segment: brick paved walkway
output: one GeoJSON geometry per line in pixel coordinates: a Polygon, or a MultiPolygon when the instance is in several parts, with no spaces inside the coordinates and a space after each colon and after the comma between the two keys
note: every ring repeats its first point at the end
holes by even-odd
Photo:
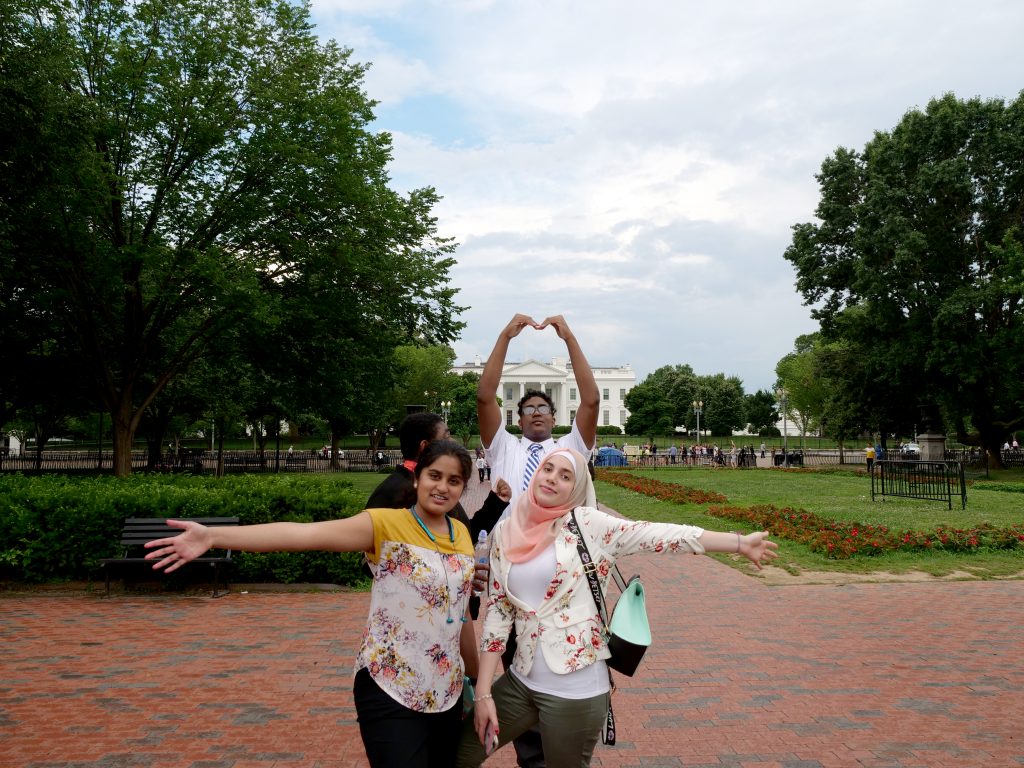
{"type": "MultiPolygon", "coordinates": [[[[706,557],[662,556],[624,561],[623,571],[643,573],[650,593],[655,642],[636,678],[622,681],[614,699],[621,732],[618,746],[597,748],[595,766],[775,766],[781,768],[863,767],[1024,766],[1024,582],[923,583],[770,588],[706,557]]],[[[350,694],[351,668],[369,598],[365,593],[241,593],[221,598],[155,595],[1,597],[0,607],[0,766],[7,768],[338,768],[365,765],[350,694]]],[[[515,764],[508,748],[486,764],[506,768],[515,764]]]]}

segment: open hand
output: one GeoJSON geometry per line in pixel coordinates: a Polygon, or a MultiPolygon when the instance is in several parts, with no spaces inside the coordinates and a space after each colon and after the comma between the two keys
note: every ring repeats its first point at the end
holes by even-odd
{"type": "Polygon", "coordinates": [[[769,562],[778,556],[776,551],[778,547],[777,543],[768,540],[769,532],[765,531],[751,533],[741,537],[740,546],[740,553],[753,562],[760,571],[764,562],[769,562]]]}
{"type": "Polygon", "coordinates": [[[199,557],[212,547],[212,534],[207,527],[193,521],[168,519],[167,524],[172,528],[183,529],[183,533],[145,543],[145,547],[155,550],[146,555],[146,560],[155,560],[153,569],[163,569],[170,574],[186,563],[199,557]]]}

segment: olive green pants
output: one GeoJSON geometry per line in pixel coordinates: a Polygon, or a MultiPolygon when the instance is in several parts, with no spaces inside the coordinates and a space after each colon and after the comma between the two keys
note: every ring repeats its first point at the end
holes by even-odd
{"type": "MultiPolygon", "coordinates": [[[[570,699],[534,692],[521,683],[514,674],[506,673],[495,682],[492,691],[499,721],[499,749],[538,723],[547,768],[572,768],[589,766],[595,746],[605,723],[609,699],[609,692],[585,699],[570,699]]],[[[472,768],[481,764],[485,759],[485,751],[475,731],[472,711],[464,720],[456,765],[460,768],[472,768]]]]}

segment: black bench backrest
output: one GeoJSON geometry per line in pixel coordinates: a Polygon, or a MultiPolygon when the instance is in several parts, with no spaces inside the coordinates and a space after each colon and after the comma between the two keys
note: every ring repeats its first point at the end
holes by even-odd
{"type": "MultiPolygon", "coordinates": [[[[141,547],[148,541],[176,536],[184,531],[168,526],[165,518],[127,518],[124,522],[121,537],[121,545],[127,548],[141,547]]],[[[205,518],[182,518],[208,526],[238,526],[240,521],[238,517],[209,517],[205,518]]]]}

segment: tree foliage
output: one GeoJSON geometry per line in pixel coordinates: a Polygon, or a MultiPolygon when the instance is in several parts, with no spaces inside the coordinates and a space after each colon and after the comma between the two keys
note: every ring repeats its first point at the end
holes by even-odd
{"type": "Polygon", "coordinates": [[[746,395],[744,399],[745,416],[749,429],[758,434],[770,434],[780,417],[776,408],[777,404],[775,396],[767,390],[760,390],[756,392],[746,395]]]}
{"type": "MultiPolygon", "coordinates": [[[[117,474],[128,474],[131,441],[147,409],[170,382],[186,374],[197,361],[250,366],[271,376],[281,391],[270,399],[300,398],[338,427],[370,416],[373,390],[392,387],[387,364],[392,348],[404,341],[449,342],[461,328],[448,275],[454,243],[438,236],[431,211],[438,198],[431,188],[400,195],[389,187],[390,136],[369,131],[373,104],[361,90],[364,68],[336,43],[319,44],[309,22],[308,6],[279,0],[141,0],[24,0],[4,4],[0,99],[0,160],[11,183],[0,195],[0,297],[2,314],[37,318],[37,326],[70,328],[69,355],[84,361],[79,381],[111,413],[117,474]],[[241,326],[235,353],[213,357],[215,342],[241,326]]],[[[18,342],[29,349],[51,339],[28,338],[18,342]]]]}
{"type": "Polygon", "coordinates": [[[820,223],[797,224],[786,258],[797,268],[797,285],[819,322],[825,343],[840,342],[851,383],[861,388],[860,416],[876,431],[891,432],[896,424],[913,421],[918,403],[938,402],[961,442],[983,445],[995,454],[1006,434],[1024,425],[1024,288],[1024,96],[1012,101],[972,99],[964,101],[950,95],[931,101],[924,111],[911,110],[891,132],[877,132],[862,152],[841,148],[824,162],[818,178],[822,195],[816,212],[820,223]]]}
{"type": "Polygon", "coordinates": [[[705,376],[697,376],[688,364],[660,367],[627,393],[625,405],[631,411],[625,427],[628,434],[639,435],[674,435],[676,426],[685,426],[688,431],[697,429],[696,418],[692,405],[695,400],[702,401],[701,431],[721,435],[730,435],[733,430],[743,428],[747,421],[742,383],[735,377],[728,377],[722,373],[705,376]]]}

